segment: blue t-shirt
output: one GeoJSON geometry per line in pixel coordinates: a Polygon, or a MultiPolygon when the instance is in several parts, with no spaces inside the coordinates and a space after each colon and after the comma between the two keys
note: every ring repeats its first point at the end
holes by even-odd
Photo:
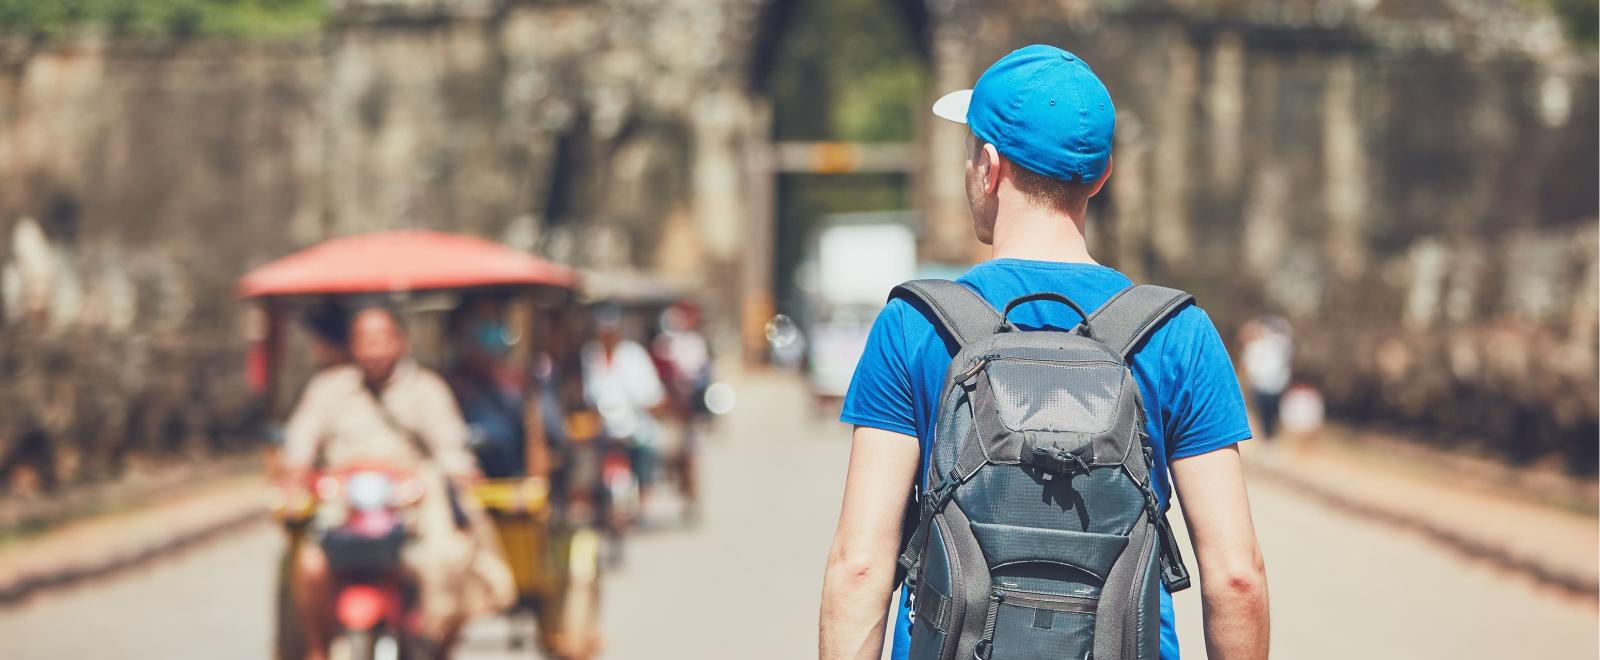
{"type": "MultiPolygon", "coordinates": [[[[1131,356],[1131,367],[1144,399],[1149,437],[1155,449],[1154,490],[1164,504],[1169,493],[1169,461],[1202,454],[1240,442],[1251,436],[1239,384],[1225,347],[1209,316],[1199,306],[1189,305],[1168,319],[1131,356]]],[[[918,437],[922,452],[919,480],[923,479],[935,429],[941,386],[954,349],[920,311],[898,298],[887,304],[874,322],[865,352],[858,364],[844,402],[841,418],[844,422],[918,437]]],[[[1133,282],[1116,270],[1095,264],[998,259],[976,265],[957,281],[973,289],[998,310],[1019,296],[1045,291],[1061,293],[1092,312],[1133,282]]],[[[1028,302],[1013,310],[1010,319],[1024,330],[1073,328],[1081,319],[1070,308],[1055,301],[1028,302]]],[[[1176,660],[1179,656],[1170,596],[1163,587],[1161,598],[1161,659],[1176,660]]],[[[893,658],[906,659],[909,645],[909,622],[903,596],[897,613],[893,658]]]]}

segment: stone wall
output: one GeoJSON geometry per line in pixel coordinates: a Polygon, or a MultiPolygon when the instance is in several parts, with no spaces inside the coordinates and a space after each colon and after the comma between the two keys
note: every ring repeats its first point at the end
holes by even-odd
{"type": "MultiPolygon", "coordinates": [[[[133,460],[237,446],[263,413],[245,387],[245,347],[261,323],[232,296],[234,281],[251,267],[327,237],[399,227],[424,227],[478,234],[584,267],[652,269],[688,283],[722,281],[720,300],[737,300],[737,267],[749,99],[729,86],[739,69],[722,50],[729,25],[716,7],[697,2],[426,2],[338,2],[338,18],[323,35],[294,43],[151,42],[89,38],[47,42],[13,39],[0,46],[0,368],[0,485],[22,468],[45,484],[107,476],[133,460]]],[[[736,315],[736,303],[715,310],[736,315]]]]}
{"type": "MultiPolygon", "coordinates": [[[[779,234],[758,220],[773,208],[765,160],[771,113],[749,75],[772,3],[797,0],[339,0],[326,34],[290,44],[81,40],[0,42],[0,425],[0,481],[23,459],[64,480],[114,473],[123,458],[230,446],[258,414],[242,384],[251,313],[230,296],[234,279],[253,265],[330,236],[395,227],[430,227],[478,234],[586,267],[647,269],[702,289],[718,319],[764,320],[760,244],[779,234]]],[[[1566,45],[1549,17],[1496,3],[1422,0],[1157,3],[1075,0],[943,0],[926,4],[933,95],[969,83],[995,56],[1034,40],[1061,44],[1083,55],[1107,81],[1120,110],[1115,176],[1091,223],[1097,255],[1134,275],[1193,288],[1225,332],[1262,310],[1286,313],[1299,329],[1301,375],[1326,390],[1332,411],[1351,420],[1421,423],[1444,444],[1482,444],[1521,461],[1553,455],[1592,468],[1596,427],[1596,75],[1593,53],[1566,45]]],[[[975,255],[959,181],[959,127],[934,121],[922,133],[926,165],[916,176],[928,218],[923,253],[946,261],[975,255]]]]}
{"type": "Polygon", "coordinates": [[[987,62],[1014,44],[1042,41],[1066,45],[1095,66],[1118,103],[1118,143],[1111,191],[1094,211],[1092,238],[1107,261],[1137,277],[1182,284],[1196,292],[1227,335],[1251,314],[1285,313],[1299,330],[1299,377],[1323,387],[1333,414],[1351,420],[1419,425],[1422,436],[1445,445],[1482,447],[1519,461],[1558,455],[1577,470],[1594,469],[1597,404],[1596,195],[1600,87],[1592,52],[1571,50],[1549,17],[1516,13],[1466,14],[1491,5],[1439,5],[1437,14],[1396,16],[1391,2],[1329,14],[1296,14],[1296,3],[1225,6],[1212,16],[1150,10],[1074,14],[1044,9],[979,22],[984,39],[974,58],[987,62]]]}
{"type": "Polygon", "coordinates": [[[259,262],[321,235],[324,215],[321,54],[315,43],[248,47],[202,43],[139,43],[88,40],[42,46],[14,40],[0,44],[0,263],[0,480],[24,463],[44,482],[101,477],[120,470],[129,458],[170,456],[236,446],[253,413],[244,389],[242,309],[232,298],[233,280],[245,265],[259,262]]]}

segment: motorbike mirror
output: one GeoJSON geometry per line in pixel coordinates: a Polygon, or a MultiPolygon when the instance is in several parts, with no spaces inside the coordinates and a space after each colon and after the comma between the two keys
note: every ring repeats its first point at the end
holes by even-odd
{"type": "Polygon", "coordinates": [[[732,411],[736,403],[736,395],[733,387],[729,383],[718,382],[710,385],[705,391],[703,402],[707,411],[715,415],[724,415],[732,411]]]}

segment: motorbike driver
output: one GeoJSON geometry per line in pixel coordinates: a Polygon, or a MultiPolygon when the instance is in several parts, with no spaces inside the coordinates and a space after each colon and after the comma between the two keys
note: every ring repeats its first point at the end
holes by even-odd
{"type": "MultiPolygon", "coordinates": [[[[444,657],[469,617],[506,606],[515,596],[512,577],[499,552],[493,530],[473,501],[454,499],[452,492],[466,492],[466,486],[480,478],[473,456],[465,449],[468,432],[449,389],[439,376],[408,359],[408,341],[398,317],[386,308],[372,307],[356,312],[351,321],[348,350],[353,363],[327,368],[312,378],[285,427],[284,460],[293,484],[304,484],[314,469],[334,469],[358,463],[380,463],[410,469],[423,484],[423,494],[415,509],[412,533],[400,558],[416,584],[421,638],[437,644],[444,657]]],[[[327,560],[317,543],[300,544],[291,586],[308,644],[308,659],[324,659],[335,627],[332,609],[333,586],[327,560]]]]}
{"type": "Polygon", "coordinates": [[[615,307],[607,305],[596,309],[594,316],[594,340],[587,343],[581,352],[585,401],[598,412],[606,435],[624,443],[639,486],[640,504],[646,501],[652,482],[655,453],[659,430],[653,413],[665,403],[666,393],[650,354],[640,343],[622,337],[622,312],[615,307]]]}

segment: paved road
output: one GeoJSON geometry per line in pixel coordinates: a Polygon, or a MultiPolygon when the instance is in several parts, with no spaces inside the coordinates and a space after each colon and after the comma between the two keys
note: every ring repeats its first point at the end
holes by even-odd
{"type": "MultiPolygon", "coordinates": [[[[707,453],[706,520],[691,531],[664,522],[629,545],[628,565],[608,578],[604,608],[608,626],[608,657],[630,659],[682,658],[696,660],[814,658],[814,625],[821,567],[837,509],[848,447],[845,429],[803,407],[778,405],[798,394],[791,382],[767,377],[742,383],[740,408],[707,453]]],[[[1522,579],[1443,551],[1424,539],[1327,510],[1294,494],[1258,480],[1251,491],[1269,569],[1274,608],[1274,657],[1296,660],[1386,658],[1408,659],[1597,658],[1596,606],[1533,586],[1522,579]]],[[[270,631],[271,563],[280,543],[275,529],[262,525],[136,572],[35,599],[20,607],[0,610],[0,658],[266,658],[270,631]]],[[[1179,595],[1180,629],[1186,658],[1204,657],[1197,589],[1179,595]]],[[[463,656],[469,658],[516,657],[504,651],[504,624],[489,620],[473,628],[463,656]]],[[[663,503],[657,518],[671,520],[670,503],[663,503]]]]}

